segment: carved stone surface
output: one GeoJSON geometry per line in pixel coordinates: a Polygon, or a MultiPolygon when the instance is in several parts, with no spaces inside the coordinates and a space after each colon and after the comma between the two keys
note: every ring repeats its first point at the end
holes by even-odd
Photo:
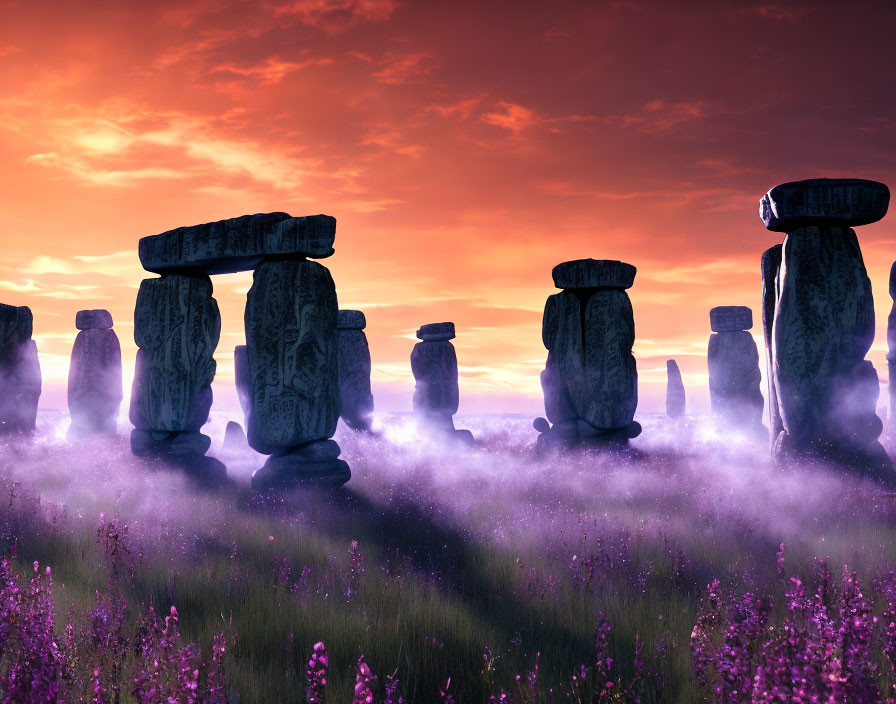
{"type": "Polygon", "coordinates": [[[458,368],[456,353],[451,342],[444,340],[425,340],[415,344],[410,357],[412,372],[416,381],[413,403],[414,411],[423,421],[431,426],[449,431],[454,431],[453,418],[459,406],[458,368]]]}
{"type": "Polygon", "coordinates": [[[159,431],[198,431],[207,420],[212,401],[211,385],[217,367],[213,356],[220,334],[220,316],[209,277],[174,274],[142,281],[137,297],[134,335],[138,348],[130,409],[130,420],[137,429],[159,431]]]}
{"type": "Polygon", "coordinates": [[[338,330],[363,330],[366,326],[366,318],[363,312],[358,310],[349,310],[347,309],[338,311],[337,324],[338,330]]]}
{"type": "Polygon", "coordinates": [[[27,306],[18,307],[0,304],[0,433],[15,432],[31,432],[35,428],[38,403],[41,391],[42,379],[36,344],[32,338],[32,314],[27,306]]]}
{"type": "Polygon", "coordinates": [[[779,273],[783,247],[780,243],[764,251],[761,261],[761,270],[763,286],[763,327],[766,350],[767,368],[766,378],[768,386],[769,402],[768,400],[770,437],[773,444],[784,427],[779,410],[775,381],[773,351],[773,326],[778,297],[779,273]]]}
{"type": "Polygon", "coordinates": [[[248,441],[255,450],[267,454],[331,437],[335,431],[340,411],[338,372],[337,315],[338,310],[335,286],[328,270],[316,262],[289,260],[265,261],[255,271],[253,284],[248,294],[245,317],[249,374],[252,391],[252,412],[248,419],[248,441]]]}
{"type": "Polygon", "coordinates": [[[792,230],[784,241],[779,298],[774,324],[775,384],[784,428],[788,436],[781,446],[792,451],[813,451],[819,453],[853,455],[860,460],[869,450],[878,456],[877,441],[883,426],[876,414],[877,389],[872,389],[873,368],[864,358],[872,343],[874,334],[873,297],[855,232],[845,227],[809,227],[792,230]]]}
{"type": "Polygon", "coordinates": [[[243,216],[215,222],[179,228],[157,235],[142,238],[139,243],[139,256],[144,269],[158,273],[193,273],[206,274],[229,273],[253,269],[266,257],[324,258],[333,255],[336,219],[326,215],[292,217],[286,213],[277,212],[243,216]]]}
{"type": "MultiPolygon", "coordinates": [[[[97,433],[115,433],[119,409],[123,396],[121,350],[119,341],[115,332],[107,327],[85,327],[78,333],[73,347],[68,378],[68,404],[71,417],[70,438],[97,433]]],[[[85,317],[77,317],[78,322],[85,324],[85,317]]],[[[99,311],[106,314],[111,325],[111,317],[107,311],[99,311]]],[[[95,311],[80,311],[78,316],[85,312],[91,313],[95,311]]],[[[97,322],[106,323],[105,318],[97,322]]]]}
{"type": "Polygon", "coordinates": [[[726,332],[743,331],[751,329],[753,325],[752,318],[752,312],[750,308],[743,306],[720,306],[710,309],[710,318],[711,328],[713,332],[726,332]]]}
{"type": "Polygon", "coordinates": [[[713,413],[732,426],[751,430],[762,429],[761,420],[764,402],[760,389],[761,375],[758,364],[758,350],[751,334],[745,331],[716,332],[710,336],[708,356],[709,378],[709,388],[713,413]]]}
{"type": "Polygon", "coordinates": [[[418,329],[416,333],[417,338],[424,341],[447,341],[456,338],[455,327],[453,322],[436,323],[426,324],[418,329]]]}
{"type": "Polygon", "coordinates": [[[633,285],[636,272],[636,268],[629,264],[614,260],[605,260],[583,259],[564,262],[554,267],[552,274],[555,286],[561,289],[592,288],[612,288],[627,289],[633,285]]]}
{"type": "Polygon", "coordinates": [[[839,228],[853,227],[880,221],[887,212],[889,200],[889,190],[886,185],[874,181],[858,179],[809,179],[775,186],[760,200],[760,218],[769,230],[780,232],[789,232],[802,227],[812,225],[822,227],[832,226],[839,228]]]}
{"type": "Polygon", "coordinates": [[[683,382],[679,368],[675,360],[667,360],[666,364],[667,368],[666,411],[669,417],[676,418],[684,416],[686,409],[686,398],[683,382]]]}
{"type": "Polygon", "coordinates": [[[364,317],[362,311],[339,311],[338,348],[338,363],[341,404],[341,417],[348,426],[357,431],[369,431],[374,402],[371,390],[371,359],[367,339],[363,329],[364,317]],[[341,323],[352,323],[351,327],[341,323]],[[356,326],[361,322],[361,327],[356,326]]]}
{"type": "Polygon", "coordinates": [[[101,329],[109,329],[113,327],[113,322],[111,314],[107,310],[101,309],[95,309],[91,310],[81,310],[76,313],[76,327],[78,330],[101,329]]]}

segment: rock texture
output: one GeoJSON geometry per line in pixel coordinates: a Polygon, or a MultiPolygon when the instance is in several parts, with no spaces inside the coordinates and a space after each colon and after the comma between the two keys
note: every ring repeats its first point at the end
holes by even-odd
{"type": "Polygon", "coordinates": [[[888,346],[887,360],[888,368],[889,409],[888,418],[889,434],[893,436],[896,425],[896,261],[891,267],[889,282],[889,294],[893,302],[888,318],[887,338],[888,346]]]}
{"type": "Polygon", "coordinates": [[[773,326],[773,352],[774,384],[783,428],[775,442],[775,456],[782,463],[795,456],[810,456],[852,465],[890,479],[891,462],[878,441],[883,426],[875,411],[879,390],[876,371],[865,358],[874,337],[874,314],[871,288],[855,232],[849,226],[880,220],[887,210],[888,190],[880,183],[849,179],[841,181],[820,180],[790,184],[771,190],[761,206],[762,213],[773,212],[775,217],[763,217],[769,229],[787,229],[777,287],[777,298],[773,326]]]}
{"type": "Polygon", "coordinates": [[[708,353],[709,387],[713,413],[727,424],[734,427],[765,432],[761,422],[764,401],[760,391],[761,374],[759,369],[758,349],[748,329],[752,327],[752,311],[744,306],[724,306],[713,308],[710,312],[711,327],[715,332],[710,336],[708,353]]]}
{"type": "Polygon", "coordinates": [[[35,340],[31,339],[33,323],[32,313],[28,307],[18,307],[0,304],[0,433],[30,432],[35,429],[38,402],[41,391],[42,378],[35,340]]]}
{"type": "Polygon", "coordinates": [[[773,351],[773,329],[775,313],[779,291],[779,273],[782,256],[782,244],[777,244],[765,251],[762,256],[761,263],[761,271],[763,287],[762,297],[763,307],[763,327],[766,351],[767,365],[768,402],[770,438],[773,445],[783,428],[783,424],[779,410],[775,382],[773,351]]]}
{"type": "Polygon", "coordinates": [[[341,405],[341,417],[348,426],[357,431],[370,431],[374,402],[371,390],[371,359],[367,339],[364,331],[366,320],[363,312],[355,310],[340,310],[337,317],[338,340],[338,364],[341,405]]]}
{"type": "Polygon", "coordinates": [[[286,213],[276,212],[243,216],[215,222],[179,228],[157,235],[142,238],[139,243],[139,257],[145,270],[160,273],[182,273],[205,274],[230,273],[254,269],[264,258],[276,257],[281,258],[324,258],[332,255],[336,223],[335,218],[325,215],[293,217],[286,213]]]}
{"type": "Polygon", "coordinates": [[[433,323],[424,325],[419,328],[416,333],[417,338],[424,341],[447,341],[456,338],[455,328],[453,322],[443,322],[441,323],[433,323]]]}
{"type": "Polygon", "coordinates": [[[679,368],[675,360],[666,360],[667,372],[666,407],[667,415],[672,418],[679,418],[684,416],[686,411],[686,398],[683,382],[679,368]]]}
{"type": "Polygon", "coordinates": [[[630,301],[624,290],[632,285],[636,268],[622,262],[599,260],[579,260],[558,265],[553,272],[555,284],[568,284],[569,289],[549,297],[544,311],[542,335],[548,356],[542,380],[547,418],[552,427],[539,442],[548,446],[623,444],[640,433],[640,425],[633,421],[637,400],[637,366],[631,352],[634,341],[634,319],[630,301]]]}
{"type": "Polygon", "coordinates": [[[454,337],[454,323],[440,323],[421,326],[416,335],[422,340],[414,346],[410,357],[412,372],[416,381],[413,403],[414,412],[423,424],[430,429],[450,434],[455,432],[453,417],[459,406],[458,366],[455,348],[449,340],[454,337]]]}
{"type": "Polygon", "coordinates": [[[259,265],[254,274],[254,282],[248,294],[245,317],[248,377],[251,383],[250,412],[247,416],[249,444],[257,451],[271,456],[264,466],[253,475],[253,487],[260,490],[307,481],[319,484],[341,485],[351,477],[348,465],[338,458],[339,446],[329,439],[335,431],[340,411],[337,323],[338,307],[334,283],[328,270],[315,262],[292,260],[268,260],[259,265]]]}
{"type": "Polygon", "coordinates": [[[138,455],[157,455],[187,466],[198,474],[223,475],[223,465],[203,456],[211,440],[198,432],[207,420],[212,401],[211,385],[217,367],[213,356],[220,334],[220,316],[209,276],[172,274],[142,281],[137,297],[134,335],[138,348],[129,417],[135,428],[132,434],[132,451],[138,455]]]}
{"type": "Polygon", "coordinates": [[[112,318],[110,312],[103,310],[86,310],[76,313],[76,327],[80,330],[73,346],[68,379],[68,403],[71,419],[68,437],[73,439],[98,433],[115,434],[121,401],[123,397],[121,351],[119,340],[112,328],[112,318]]]}

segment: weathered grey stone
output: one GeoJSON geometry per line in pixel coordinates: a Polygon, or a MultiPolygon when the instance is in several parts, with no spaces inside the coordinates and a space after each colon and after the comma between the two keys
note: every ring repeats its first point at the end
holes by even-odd
{"type": "Polygon", "coordinates": [[[450,340],[456,337],[454,322],[443,322],[441,323],[434,323],[422,325],[416,332],[417,338],[424,341],[430,341],[437,342],[450,340]]]}
{"type": "Polygon", "coordinates": [[[761,263],[761,270],[763,286],[763,327],[766,350],[767,368],[766,378],[768,386],[769,400],[768,404],[769,414],[770,438],[773,445],[783,428],[783,424],[778,405],[777,393],[775,383],[773,345],[773,329],[775,313],[779,292],[778,285],[783,245],[777,244],[763,252],[761,263]]]}
{"type": "Polygon", "coordinates": [[[864,225],[881,220],[887,212],[889,200],[889,189],[882,183],[860,179],[811,179],[781,184],[771,189],[760,201],[760,218],[770,231],[787,232],[806,226],[831,226],[842,228],[864,225]]]}
{"type": "Polygon", "coordinates": [[[337,314],[338,308],[334,283],[328,270],[315,262],[289,260],[265,261],[255,271],[253,284],[248,294],[245,317],[249,373],[252,385],[252,413],[248,419],[248,441],[258,452],[269,453],[272,447],[286,449],[331,437],[335,431],[340,411],[338,372],[337,314]]]}
{"type": "Polygon", "coordinates": [[[32,314],[28,307],[17,307],[0,304],[0,433],[17,432],[32,432],[35,428],[38,403],[41,391],[42,379],[36,344],[32,337],[32,314]]]}
{"type": "Polygon", "coordinates": [[[341,417],[348,426],[357,431],[369,431],[371,426],[371,418],[374,408],[374,401],[371,389],[371,359],[367,339],[363,329],[363,314],[359,311],[339,311],[339,320],[353,322],[351,326],[340,326],[338,332],[338,363],[341,404],[341,417]],[[343,313],[358,314],[344,317],[343,313]],[[360,321],[361,327],[355,326],[360,321]]]}
{"type": "Polygon", "coordinates": [[[762,429],[761,420],[764,402],[760,389],[761,375],[758,364],[758,350],[751,334],[745,331],[716,332],[710,336],[708,353],[709,387],[713,413],[732,426],[750,430],[762,429]]]}
{"type": "Polygon", "coordinates": [[[779,456],[795,453],[816,455],[863,464],[882,462],[884,457],[877,442],[882,426],[875,412],[878,393],[876,371],[864,358],[872,343],[874,334],[874,314],[871,288],[854,230],[838,226],[807,226],[790,231],[784,241],[782,264],[779,275],[779,297],[773,328],[775,386],[784,429],[776,444],[779,456]]]}
{"type": "Polygon", "coordinates": [[[209,277],[173,274],[142,281],[137,297],[134,335],[138,348],[130,409],[130,420],[137,429],[159,431],[198,431],[207,420],[212,401],[211,385],[217,367],[213,356],[220,334],[220,316],[209,277]]]}
{"type": "Polygon", "coordinates": [[[337,328],[340,330],[363,330],[366,326],[366,319],[364,313],[358,310],[349,310],[339,310],[337,320],[337,328]]]}
{"type": "Polygon", "coordinates": [[[711,328],[713,332],[728,332],[745,331],[751,329],[753,325],[751,308],[743,306],[720,306],[710,309],[710,316],[711,328]]]}
{"type": "Polygon", "coordinates": [[[68,378],[68,403],[71,419],[69,439],[97,433],[115,434],[119,409],[123,396],[121,350],[119,341],[115,332],[107,328],[82,328],[77,336],[73,347],[68,378]]]}
{"type": "Polygon", "coordinates": [[[679,368],[675,360],[667,360],[666,412],[669,417],[676,418],[684,416],[686,409],[686,398],[683,382],[679,368]]]}
{"type": "Polygon", "coordinates": [[[92,310],[81,310],[76,313],[76,327],[78,330],[101,329],[109,329],[113,327],[113,320],[109,311],[102,309],[94,309],[92,310]]]}
{"type": "Polygon", "coordinates": [[[411,368],[416,381],[413,403],[414,412],[430,423],[447,424],[453,429],[452,416],[457,412],[459,405],[458,368],[455,349],[449,341],[427,341],[416,343],[411,354],[411,368]]]}
{"type": "Polygon", "coordinates": [[[562,289],[595,288],[611,288],[628,289],[633,285],[636,272],[636,268],[629,264],[614,260],[605,260],[583,259],[564,262],[555,266],[552,272],[552,276],[556,287],[562,289]]]}
{"type": "Polygon", "coordinates": [[[222,450],[230,453],[247,451],[249,448],[245,432],[240,424],[234,421],[228,421],[225,430],[224,439],[222,445],[222,450]]]}
{"type": "Polygon", "coordinates": [[[286,213],[276,212],[243,216],[215,222],[179,228],[157,235],[142,238],[139,243],[139,257],[144,269],[158,273],[194,273],[207,274],[230,273],[253,269],[266,257],[324,258],[333,255],[336,220],[330,216],[318,215],[294,218],[286,213]]]}
{"type": "Polygon", "coordinates": [[[345,484],[351,477],[350,467],[344,460],[338,459],[310,460],[295,454],[272,455],[259,470],[252,475],[252,488],[256,491],[282,490],[305,486],[311,488],[337,489],[345,484]]]}

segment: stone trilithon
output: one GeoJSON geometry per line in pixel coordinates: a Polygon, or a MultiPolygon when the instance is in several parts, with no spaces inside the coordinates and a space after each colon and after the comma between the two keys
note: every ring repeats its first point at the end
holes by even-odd
{"type": "Polygon", "coordinates": [[[816,457],[851,466],[890,480],[892,463],[878,440],[883,426],[875,411],[880,386],[875,368],[865,358],[874,338],[874,312],[871,288],[854,228],[883,219],[889,203],[889,189],[879,182],[854,179],[816,179],[776,185],[760,201],[760,216],[768,230],[787,233],[779,253],[773,248],[763,256],[765,335],[770,338],[773,398],[772,426],[780,428],[774,443],[775,458],[782,463],[793,457],[816,457]]]}
{"type": "Polygon", "coordinates": [[[541,376],[547,418],[535,419],[535,428],[540,431],[539,446],[546,448],[585,446],[628,445],[628,440],[640,434],[641,428],[633,419],[637,404],[637,368],[632,352],[635,335],[632,306],[625,290],[633,286],[636,270],[634,266],[619,261],[586,259],[557,264],[552,273],[555,286],[563,291],[549,297],[545,307],[542,332],[544,345],[548,351],[546,367],[541,376]]]}
{"type": "Polygon", "coordinates": [[[209,275],[254,269],[254,283],[248,295],[245,318],[247,345],[236,350],[235,359],[238,393],[246,416],[249,443],[255,450],[272,456],[253,476],[253,488],[262,489],[308,482],[339,486],[351,477],[347,464],[339,459],[340,449],[331,438],[339,413],[335,288],[327,268],[306,259],[332,256],[336,220],[326,215],[293,218],[285,213],[266,213],[180,228],[140,240],[139,253],[144,268],[162,275],[142,282],[135,313],[135,339],[139,347],[131,405],[132,447],[135,454],[161,456],[207,478],[223,478],[225,470],[220,462],[205,455],[211,440],[199,431],[207,419],[212,400],[211,384],[215,374],[213,354],[220,335],[220,318],[209,275]]]}

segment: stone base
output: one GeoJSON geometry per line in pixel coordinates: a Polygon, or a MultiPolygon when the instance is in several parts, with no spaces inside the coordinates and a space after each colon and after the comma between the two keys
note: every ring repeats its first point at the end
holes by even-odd
{"type": "Polygon", "coordinates": [[[254,490],[285,489],[301,485],[334,488],[339,488],[351,478],[350,468],[345,461],[338,459],[341,450],[337,442],[331,439],[325,439],[311,442],[296,448],[285,448],[271,455],[262,467],[253,473],[251,484],[254,490]]]}
{"type": "Polygon", "coordinates": [[[532,426],[540,433],[537,443],[538,449],[549,450],[556,450],[580,448],[600,448],[627,447],[629,440],[640,435],[642,429],[639,423],[632,421],[628,426],[621,428],[604,429],[593,426],[581,419],[562,421],[550,426],[547,420],[543,418],[536,418],[532,426]]]}
{"type": "Polygon", "coordinates": [[[193,478],[205,482],[216,483],[225,481],[227,477],[225,465],[215,458],[206,456],[205,452],[209,449],[211,441],[209,437],[197,432],[176,432],[141,430],[136,429],[131,432],[131,448],[134,456],[158,458],[168,464],[185,470],[193,478]]]}
{"type": "Polygon", "coordinates": [[[798,448],[786,431],[782,431],[774,442],[773,451],[774,460],[777,466],[785,468],[797,461],[813,461],[828,464],[837,468],[846,469],[856,473],[882,482],[888,485],[896,486],[896,469],[893,462],[882,445],[878,441],[874,441],[863,447],[853,446],[824,446],[816,445],[798,448]]]}
{"type": "Polygon", "coordinates": [[[95,418],[83,418],[73,417],[69,426],[66,437],[68,442],[74,442],[97,435],[115,435],[117,431],[117,418],[107,418],[103,419],[95,418]]]}

